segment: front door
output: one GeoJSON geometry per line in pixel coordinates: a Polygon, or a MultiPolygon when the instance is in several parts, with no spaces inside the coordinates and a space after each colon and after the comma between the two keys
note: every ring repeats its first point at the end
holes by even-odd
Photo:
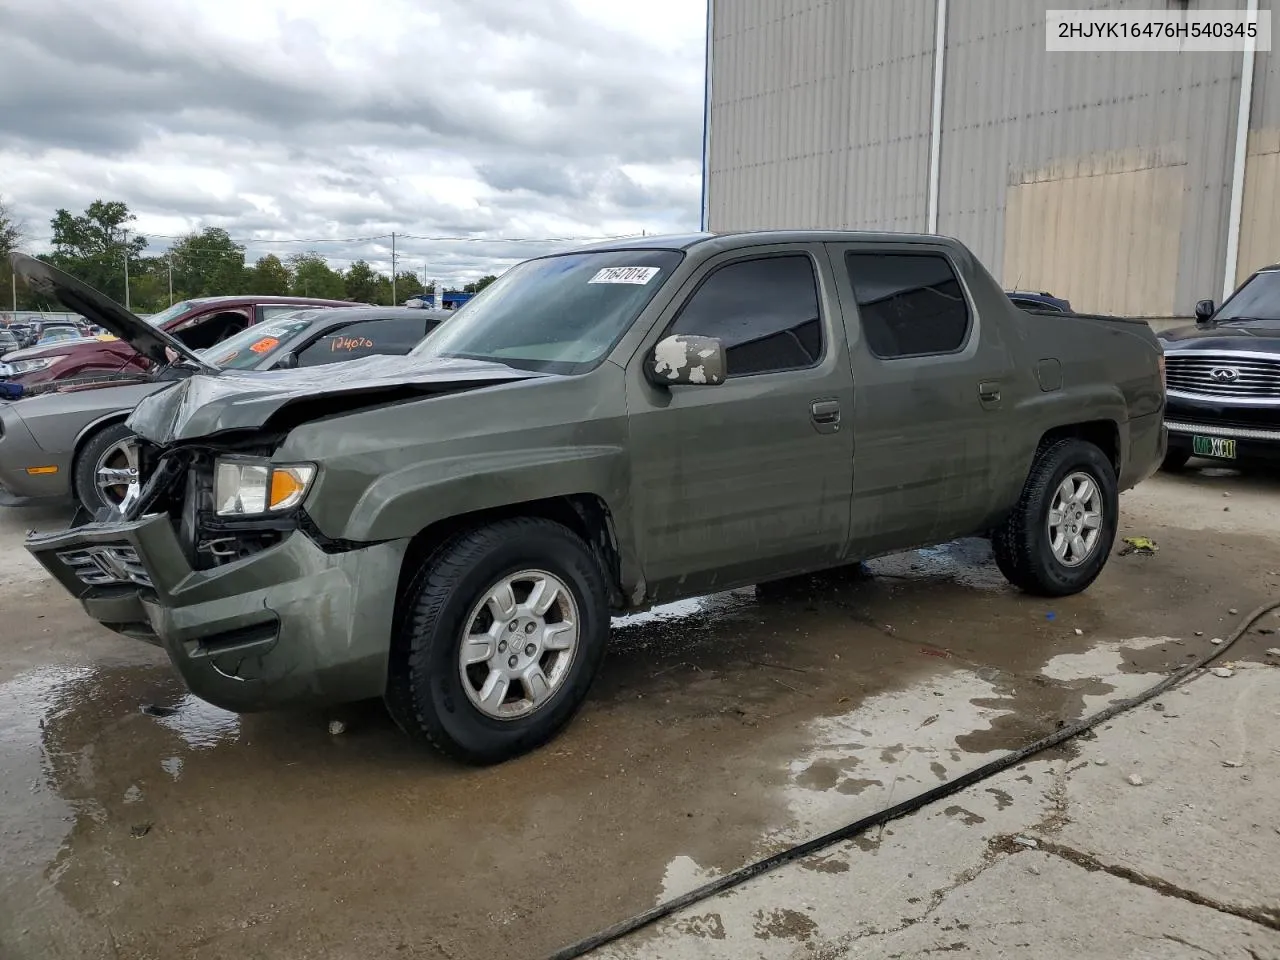
{"type": "Polygon", "coordinates": [[[993,322],[986,330],[944,245],[843,243],[828,246],[846,319],[856,394],[853,422],[856,466],[851,538],[853,551],[863,556],[942,541],[976,532],[992,510],[997,471],[1005,461],[1002,432],[1013,373],[1012,359],[993,322]]]}
{"type": "Polygon", "coordinates": [[[830,270],[820,244],[769,246],[711,259],[687,284],[630,364],[627,377],[635,523],[640,562],[652,594],[660,599],[706,592],[838,562],[847,542],[852,476],[853,439],[848,420],[853,399],[848,357],[830,270]],[[644,377],[640,367],[658,339],[676,333],[714,337],[726,344],[727,380],[718,386],[653,387],[644,377]]]}

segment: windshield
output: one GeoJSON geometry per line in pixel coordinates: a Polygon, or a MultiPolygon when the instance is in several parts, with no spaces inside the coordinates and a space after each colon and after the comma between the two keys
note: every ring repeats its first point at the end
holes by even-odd
{"type": "Polygon", "coordinates": [[[595,366],[616,343],[683,258],[683,254],[674,251],[636,250],[569,254],[528,261],[514,267],[482,291],[453,318],[412,352],[411,356],[490,360],[520,369],[562,374],[582,373],[595,366]]]}
{"type": "Polygon", "coordinates": [[[294,337],[311,324],[310,314],[296,314],[285,317],[279,317],[267,322],[251,326],[210,347],[196,352],[201,359],[221,369],[247,369],[271,365],[268,361],[284,355],[294,337]]]}
{"type": "Polygon", "coordinates": [[[146,322],[153,326],[161,326],[195,309],[198,304],[188,301],[184,301],[173,305],[160,312],[146,318],[146,322]]]}
{"type": "Polygon", "coordinates": [[[1218,322],[1233,320],[1257,320],[1280,321],[1280,271],[1268,271],[1256,275],[1248,282],[1225,303],[1213,319],[1218,322]]]}

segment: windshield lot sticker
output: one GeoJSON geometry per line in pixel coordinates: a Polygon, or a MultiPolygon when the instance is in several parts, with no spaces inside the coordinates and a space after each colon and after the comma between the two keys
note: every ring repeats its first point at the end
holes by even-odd
{"type": "Polygon", "coordinates": [[[630,284],[643,285],[648,283],[659,271],[659,267],[631,266],[613,267],[601,269],[587,282],[591,283],[630,284]]]}
{"type": "Polygon", "coordinates": [[[266,353],[279,345],[279,339],[272,337],[265,337],[254,343],[250,348],[251,351],[260,354],[266,353]]]}

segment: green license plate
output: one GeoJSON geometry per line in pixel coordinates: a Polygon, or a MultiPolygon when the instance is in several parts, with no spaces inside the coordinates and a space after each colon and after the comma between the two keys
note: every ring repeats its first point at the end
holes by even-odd
{"type": "Polygon", "coordinates": [[[1237,459],[1235,439],[1227,438],[1200,436],[1193,436],[1193,453],[1197,456],[1221,459],[1237,459]]]}

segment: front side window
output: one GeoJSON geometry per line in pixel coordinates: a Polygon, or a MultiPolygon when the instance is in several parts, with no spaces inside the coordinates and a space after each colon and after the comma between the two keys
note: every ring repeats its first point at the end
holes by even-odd
{"type": "Polygon", "coordinates": [[[489,360],[521,369],[560,374],[584,373],[599,363],[624,334],[684,257],[681,252],[661,250],[627,250],[566,254],[528,261],[513,267],[469,301],[444,327],[413,352],[414,357],[489,360]]]}
{"type": "Polygon", "coordinates": [[[816,277],[811,259],[805,255],[787,255],[742,260],[717,268],[704,280],[681,309],[667,333],[718,338],[725,346],[728,377],[804,368],[818,364],[824,349],[816,277]]]}
{"type": "Polygon", "coordinates": [[[948,260],[939,254],[847,253],[846,265],[858,307],[864,337],[871,352],[881,360],[952,353],[959,350],[966,340],[970,322],[969,310],[958,279],[948,260]]]}
{"type": "Polygon", "coordinates": [[[405,355],[421,342],[426,333],[435,323],[424,317],[375,319],[357,322],[329,331],[298,353],[298,366],[314,366],[377,355],[405,355]]]}

